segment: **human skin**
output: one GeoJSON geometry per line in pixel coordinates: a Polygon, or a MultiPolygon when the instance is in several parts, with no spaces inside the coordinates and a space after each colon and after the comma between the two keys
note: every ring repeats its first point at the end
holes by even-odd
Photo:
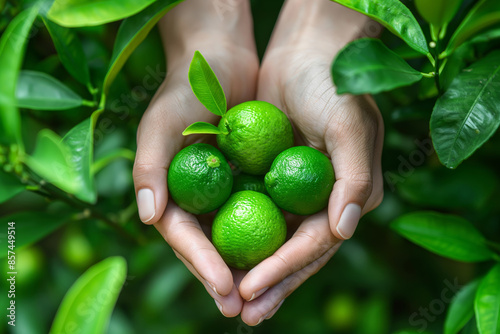
{"type": "Polygon", "coordinates": [[[167,76],[141,120],[137,137],[138,147],[134,170],[134,180],[141,220],[156,227],[177,255],[206,288],[223,314],[229,317],[241,314],[242,320],[249,325],[255,325],[274,315],[286,297],[328,262],[344,240],[351,237],[361,216],[379,205],[383,196],[380,160],[383,140],[383,123],[380,113],[371,98],[366,96],[337,95],[330,73],[330,65],[337,52],[348,42],[360,36],[368,21],[364,16],[326,0],[286,0],[260,68],[255,49],[250,8],[248,0],[233,1],[230,11],[221,11],[220,1],[188,0],[170,11],[160,24],[168,65],[167,76]],[[181,136],[182,131],[190,124],[197,121],[216,123],[218,119],[204,108],[192,94],[187,77],[189,65],[195,50],[199,50],[211,65],[225,91],[229,107],[253,99],[269,101],[285,112],[294,126],[297,145],[309,145],[325,153],[332,161],[336,179],[327,210],[308,217],[287,215],[287,220],[292,236],[280,249],[249,272],[229,269],[208,239],[211,215],[195,216],[184,211],[167,199],[166,175],[170,161],[179,150],[188,145],[201,141],[214,143],[214,135],[181,136]]]}

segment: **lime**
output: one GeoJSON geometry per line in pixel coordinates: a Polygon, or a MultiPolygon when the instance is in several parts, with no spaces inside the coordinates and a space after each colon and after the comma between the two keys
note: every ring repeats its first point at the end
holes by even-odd
{"type": "Polygon", "coordinates": [[[222,118],[219,123],[219,128],[223,133],[217,135],[217,142],[220,148],[229,160],[244,172],[255,175],[264,175],[269,169],[275,157],[284,150],[292,146],[294,141],[292,126],[286,115],[276,107],[268,102],[260,101],[248,101],[235,106],[228,111],[222,118]]]}
{"type": "Polygon", "coordinates": [[[330,194],[332,190],[334,181],[334,173],[332,165],[330,161],[324,154],[313,148],[305,146],[295,146],[284,151],[276,157],[269,171],[265,177],[265,182],[266,188],[271,197],[278,206],[287,211],[295,214],[304,215],[309,215],[318,212],[327,206],[330,194]]]}
{"type": "Polygon", "coordinates": [[[231,169],[222,153],[214,147],[208,144],[198,143],[189,146],[178,152],[172,161],[168,171],[167,182],[169,190],[171,196],[178,206],[187,211],[196,214],[203,214],[214,210],[221,206],[227,199],[231,192],[233,181],[231,169]]]}
{"type": "Polygon", "coordinates": [[[269,197],[255,191],[245,190],[233,194],[217,213],[212,226],[212,242],[221,256],[228,265],[235,268],[249,270],[272,254],[284,243],[286,236],[286,223],[282,212],[269,197]]]}
{"type": "Polygon", "coordinates": [[[264,181],[264,177],[260,176],[252,175],[244,173],[240,173],[240,174],[232,176],[234,181],[233,184],[232,193],[235,193],[239,191],[248,190],[256,191],[264,194],[268,196],[265,186],[264,181]]]}

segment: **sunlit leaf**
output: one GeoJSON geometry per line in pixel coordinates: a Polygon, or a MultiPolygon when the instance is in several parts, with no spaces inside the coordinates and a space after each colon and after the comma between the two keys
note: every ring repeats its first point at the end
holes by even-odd
{"type": "Polygon", "coordinates": [[[462,287],[453,298],[447,312],[444,328],[444,334],[454,334],[459,332],[464,327],[474,314],[474,299],[479,284],[479,280],[475,280],[462,287]]]}
{"type": "Polygon", "coordinates": [[[182,133],[184,136],[192,134],[221,134],[222,132],[218,127],[212,124],[204,122],[195,122],[187,127],[182,133]]]}
{"type": "Polygon", "coordinates": [[[0,167],[0,203],[4,202],[18,194],[24,190],[25,186],[14,176],[5,172],[0,167]]]}

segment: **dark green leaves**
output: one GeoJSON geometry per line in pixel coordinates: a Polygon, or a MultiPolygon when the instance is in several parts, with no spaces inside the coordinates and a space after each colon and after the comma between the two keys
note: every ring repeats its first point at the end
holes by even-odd
{"type": "Polygon", "coordinates": [[[119,20],[137,13],[155,1],[153,0],[145,0],[141,1],[129,0],[55,0],[48,13],[48,18],[62,26],[69,27],[91,26],[98,25],[119,20]]]}
{"type": "Polygon", "coordinates": [[[11,198],[24,190],[25,186],[17,179],[13,175],[6,173],[0,167],[0,203],[1,203],[11,198]]]}
{"type": "Polygon", "coordinates": [[[494,255],[487,247],[483,236],[475,229],[473,225],[461,217],[428,211],[414,212],[401,216],[391,223],[391,227],[404,237],[428,250],[443,256],[460,261],[467,262],[471,262],[482,261],[491,259],[494,255]]]}
{"type": "Polygon", "coordinates": [[[500,124],[500,106],[498,102],[498,93],[500,89],[500,62],[500,51],[494,51],[459,74],[451,84],[448,90],[438,100],[433,111],[430,122],[431,134],[436,151],[442,163],[449,168],[454,168],[470,155],[485,142],[486,142],[497,129],[500,124]]]}
{"type": "Polygon", "coordinates": [[[184,136],[194,134],[221,134],[222,132],[219,128],[212,124],[204,122],[195,122],[187,127],[182,133],[184,136]]]}
{"type": "Polygon", "coordinates": [[[371,93],[373,94],[393,89],[397,87],[408,85],[418,81],[422,78],[422,74],[411,67],[400,57],[389,49],[379,39],[359,39],[349,44],[342,50],[338,54],[332,66],[332,75],[339,94],[345,93],[358,94],[371,93]]]}
{"type": "Polygon", "coordinates": [[[444,334],[454,334],[459,332],[467,323],[472,317],[474,313],[474,300],[479,283],[478,279],[469,283],[460,290],[457,293],[452,300],[447,313],[444,328],[444,334]]]}
{"type": "Polygon", "coordinates": [[[426,21],[439,28],[446,24],[450,22],[460,7],[462,0],[415,0],[415,4],[417,9],[422,16],[426,21]]]}
{"type": "Polygon", "coordinates": [[[80,332],[85,333],[102,334],[106,332],[106,328],[122,286],[124,284],[126,276],[126,261],[121,257],[110,257],[89,268],[72,286],[65,296],[59,308],[50,331],[51,334],[64,333],[70,328],[77,326],[80,332]]]}
{"type": "Polygon", "coordinates": [[[61,82],[51,76],[41,72],[23,70],[20,73],[17,86],[16,95],[18,107],[27,108],[38,110],[60,110],[74,108],[82,105],[84,101],[82,98],[61,82]]]}
{"type": "Polygon", "coordinates": [[[429,52],[426,39],[417,21],[409,9],[398,0],[333,0],[333,1],[364,14],[385,26],[388,29],[397,36],[404,40],[407,44],[417,51],[425,55],[430,55],[429,52]]]}
{"type": "Polygon", "coordinates": [[[480,334],[499,333],[500,331],[500,264],[496,264],[481,281],[478,288],[474,304],[478,328],[480,334]]]}
{"type": "Polygon", "coordinates": [[[189,70],[189,81],[194,94],[201,103],[211,112],[222,117],[224,115],[227,109],[227,104],[224,92],[216,76],[207,62],[198,50],[196,51],[192,60],[189,70]]]}
{"type": "Polygon", "coordinates": [[[0,39],[0,82],[2,86],[0,90],[0,143],[10,143],[17,142],[22,148],[21,135],[21,124],[19,112],[16,107],[16,100],[15,93],[18,76],[24,56],[24,52],[26,44],[26,39],[38,12],[38,7],[33,7],[24,11],[13,19],[0,39]]]}

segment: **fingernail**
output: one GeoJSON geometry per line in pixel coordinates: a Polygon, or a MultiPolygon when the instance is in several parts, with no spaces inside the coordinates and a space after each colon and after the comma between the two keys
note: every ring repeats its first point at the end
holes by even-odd
{"type": "Polygon", "coordinates": [[[223,316],[224,314],[225,318],[226,316],[223,311],[222,309],[222,305],[216,300],[214,298],[215,303],[217,307],[223,316]]]}
{"type": "Polygon", "coordinates": [[[138,195],[137,197],[139,216],[142,222],[146,223],[153,219],[155,215],[155,203],[154,194],[152,190],[147,188],[145,188],[138,191],[138,195]]]}
{"type": "Polygon", "coordinates": [[[222,297],[217,291],[215,286],[207,281],[205,279],[206,284],[213,290],[216,295],[222,297]]]}
{"type": "Polygon", "coordinates": [[[348,239],[352,237],[356,228],[358,223],[361,216],[361,207],[355,203],[351,203],[346,205],[340,219],[336,229],[339,235],[343,237],[344,239],[348,239]]]}
{"type": "Polygon", "coordinates": [[[265,316],[266,321],[267,320],[273,317],[280,308],[284,301],[284,298],[278,305],[265,316]]]}
{"type": "Polygon", "coordinates": [[[266,291],[267,291],[269,287],[266,287],[258,291],[253,293],[250,299],[248,300],[249,302],[260,296],[266,291]]]}

